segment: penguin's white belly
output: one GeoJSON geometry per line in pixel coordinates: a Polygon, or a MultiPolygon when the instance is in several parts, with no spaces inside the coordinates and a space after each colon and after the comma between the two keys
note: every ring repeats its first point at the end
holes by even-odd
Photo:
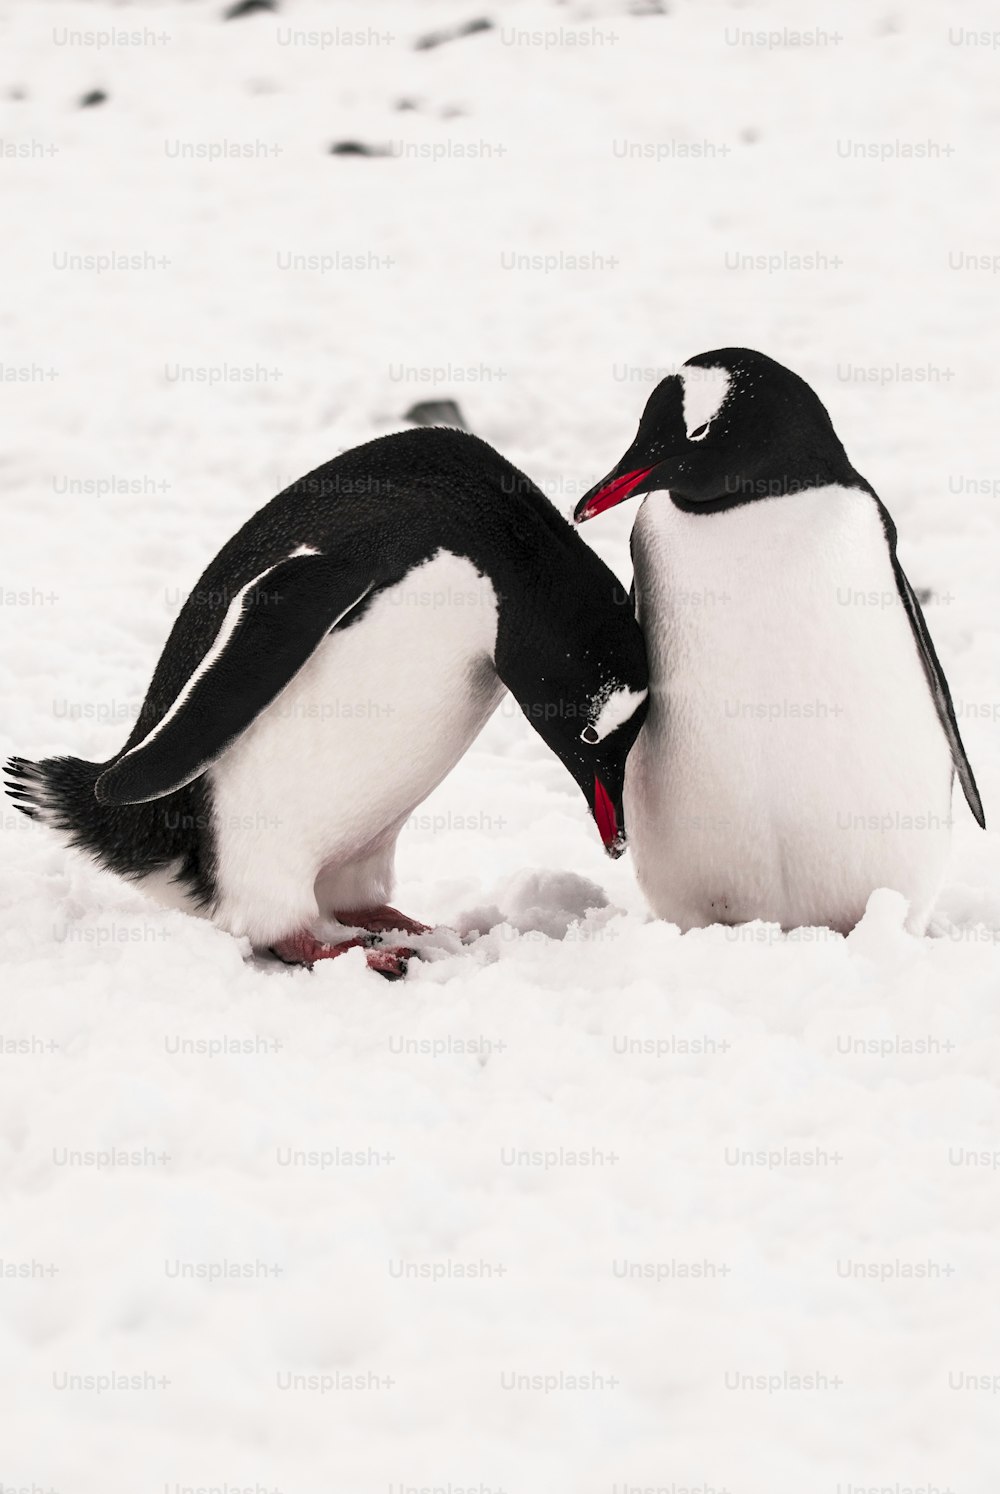
{"type": "Polygon", "coordinates": [[[441,551],[394,586],[378,594],[357,623],[329,635],[294,679],[210,770],[216,852],[214,920],[261,946],[337,911],[379,905],[390,893],[396,839],[407,817],[447,774],[485,724],[504,693],[493,664],[498,612],[494,590],[467,558],[441,551]]]}
{"type": "Polygon", "coordinates": [[[755,502],[716,514],[684,514],[662,492],[645,499],[633,539],[640,618],[650,662],[652,704],[626,772],[625,814],[640,883],[655,914],[687,928],[762,919],[790,927],[819,923],[846,930],[860,918],[871,890],[887,885],[910,898],[910,928],[922,931],[944,869],[949,840],[952,769],[950,756],[896,584],[876,502],[862,490],[829,487],[755,502]]]}

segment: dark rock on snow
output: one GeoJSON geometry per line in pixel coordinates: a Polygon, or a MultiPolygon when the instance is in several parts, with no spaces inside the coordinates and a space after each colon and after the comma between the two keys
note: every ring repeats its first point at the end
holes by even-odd
{"type": "Polygon", "coordinates": [[[422,425],[442,425],[463,430],[469,429],[456,401],[449,399],[419,401],[408,409],[403,418],[414,423],[422,425]]]}
{"type": "Polygon", "coordinates": [[[461,25],[425,34],[417,39],[414,45],[416,50],[427,50],[464,37],[493,29],[494,25],[493,21],[487,18],[478,18],[461,25]]]}
{"type": "Polygon", "coordinates": [[[235,0],[223,13],[223,20],[237,19],[254,13],[268,11],[272,12],[277,10],[277,0],[235,0]]]}
{"type": "Polygon", "coordinates": [[[366,143],[354,140],[335,141],[329,148],[329,153],[333,155],[350,156],[384,157],[390,154],[388,147],[370,145],[366,143]]]}

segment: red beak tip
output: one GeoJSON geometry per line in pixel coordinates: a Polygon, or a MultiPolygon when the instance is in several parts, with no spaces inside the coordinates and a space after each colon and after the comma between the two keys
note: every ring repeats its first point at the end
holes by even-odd
{"type": "Polygon", "coordinates": [[[595,776],[594,787],[594,815],[600,835],[606,851],[613,857],[619,856],[624,848],[624,837],[618,826],[617,817],[613,802],[599,778],[595,776]]]}
{"type": "Polygon", "coordinates": [[[588,497],[576,520],[578,523],[594,517],[628,498],[634,489],[654,468],[650,467],[645,469],[636,469],[611,480],[588,497]]]}

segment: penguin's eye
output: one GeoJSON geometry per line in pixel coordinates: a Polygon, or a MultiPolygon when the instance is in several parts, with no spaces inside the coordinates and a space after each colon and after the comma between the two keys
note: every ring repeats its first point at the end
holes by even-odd
{"type": "Polygon", "coordinates": [[[627,687],[610,682],[589,702],[588,713],[594,718],[580,731],[580,740],[589,745],[596,745],[602,742],[631,718],[647,697],[647,690],[635,691],[627,687]]]}
{"type": "Polygon", "coordinates": [[[689,437],[690,440],[695,440],[700,439],[707,434],[709,427],[709,423],[706,422],[699,426],[696,430],[692,431],[689,437]]]}

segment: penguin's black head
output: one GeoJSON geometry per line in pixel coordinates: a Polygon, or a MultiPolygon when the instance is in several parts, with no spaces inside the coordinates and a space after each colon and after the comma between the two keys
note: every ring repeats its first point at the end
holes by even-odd
{"type": "Polygon", "coordinates": [[[646,404],[634,442],[616,467],[581,499],[574,514],[577,523],[595,516],[632,495],[667,489],[676,506],[692,512],[712,512],[755,500],[837,483],[850,486],[862,481],[849,462],[824,406],[809,385],[793,372],[757,351],[733,348],[697,355],[657,386],[646,404]]]}
{"type": "Polygon", "coordinates": [[[544,615],[536,618],[527,644],[511,649],[497,647],[497,670],[531,725],[563,763],[584,792],[608,855],[618,858],[626,846],[626,829],[622,804],[626,760],[644,721],[648,704],[648,677],[644,644],[628,593],[589,551],[594,564],[590,585],[573,594],[548,597],[544,615]]]}

